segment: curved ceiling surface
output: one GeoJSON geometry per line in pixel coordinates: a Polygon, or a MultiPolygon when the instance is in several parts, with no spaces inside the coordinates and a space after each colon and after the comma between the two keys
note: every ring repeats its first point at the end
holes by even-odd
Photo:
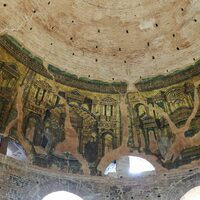
{"type": "Polygon", "coordinates": [[[81,76],[106,81],[121,81],[134,82],[144,77],[148,77],[166,73],[185,67],[194,63],[199,57],[200,7],[200,2],[197,0],[124,0],[55,0],[14,0],[0,0],[0,32],[10,34],[19,41],[29,50],[34,54],[40,57],[45,61],[71,73],[81,76]]]}

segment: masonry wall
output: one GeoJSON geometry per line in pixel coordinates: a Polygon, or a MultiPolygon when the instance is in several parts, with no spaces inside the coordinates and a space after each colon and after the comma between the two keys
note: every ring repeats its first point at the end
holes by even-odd
{"type": "Polygon", "coordinates": [[[42,200],[43,197],[52,192],[63,190],[77,194],[85,200],[127,200],[131,199],[138,200],[179,200],[188,191],[194,187],[200,185],[200,169],[192,169],[185,171],[174,171],[167,174],[157,175],[134,179],[115,179],[104,177],[88,177],[80,175],[73,175],[56,172],[32,166],[27,163],[23,163],[1,155],[0,158],[0,200],[42,200]]]}

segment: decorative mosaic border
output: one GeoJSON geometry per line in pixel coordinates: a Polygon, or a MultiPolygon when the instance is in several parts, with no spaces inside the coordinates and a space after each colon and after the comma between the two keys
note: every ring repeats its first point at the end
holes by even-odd
{"type": "Polygon", "coordinates": [[[5,35],[0,36],[0,46],[1,46],[20,62],[32,70],[50,79],[52,79],[51,73],[54,77],[56,81],[60,83],[68,86],[90,91],[95,92],[114,94],[121,93],[126,93],[127,89],[127,84],[124,82],[114,82],[110,83],[97,80],[92,80],[85,78],[81,78],[83,77],[78,78],[77,76],[61,70],[51,65],[49,65],[48,70],[44,67],[43,62],[40,58],[34,56],[28,51],[19,43],[14,38],[9,35],[5,34],[5,35]]]}
{"type": "Polygon", "coordinates": [[[176,71],[167,75],[161,75],[150,78],[144,79],[139,82],[138,82],[135,84],[138,90],[141,91],[149,91],[166,87],[173,85],[178,83],[189,79],[200,74],[200,60],[195,63],[195,64],[185,68],[186,69],[178,70],[176,71]]]}

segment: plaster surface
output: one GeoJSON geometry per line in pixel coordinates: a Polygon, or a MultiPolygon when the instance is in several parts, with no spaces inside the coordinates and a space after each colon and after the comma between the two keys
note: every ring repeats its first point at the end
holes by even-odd
{"type": "Polygon", "coordinates": [[[132,84],[142,78],[150,77],[161,74],[166,74],[177,69],[181,69],[194,63],[194,60],[199,60],[199,42],[200,2],[196,0],[154,0],[150,1],[146,0],[137,0],[133,1],[127,0],[122,1],[116,0],[103,1],[95,0],[33,0],[29,1],[19,0],[14,1],[10,0],[0,0],[0,33],[7,33],[11,35],[21,42],[24,46],[34,54],[40,57],[45,61],[76,75],[86,77],[93,79],[109,81],[126,81],[132,84]]]}

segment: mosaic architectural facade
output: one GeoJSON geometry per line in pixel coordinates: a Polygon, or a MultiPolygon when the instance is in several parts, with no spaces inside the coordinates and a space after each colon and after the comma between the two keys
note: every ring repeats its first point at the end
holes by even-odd
{"type": "Polygon", "coordinates": [[[101,175],[106,166],[111,162],[111,155],[115,154],[114,160],[128,154],[135,155],[142,155],[147,159],[153,160],[154,164],[164,170],[175,168],[199,159],[200,155],[200,135],[199,84],[200,78],[199,74],[200,64],[198,63],[184,70],[162,77],[142,80],[135,84],[135,90],[130,92],[126,83],[122,82],[109,83],[81,78],[63,71],[51,65],[45,66],[40,58],[35,57],[22,46],[13,38],[8,35],[3,35],[0,39],[0,130],[4,138],[10,137],[21,144],[30,163],[47,168],[55,168],[65,172],[82,174],[101,175]]]}

